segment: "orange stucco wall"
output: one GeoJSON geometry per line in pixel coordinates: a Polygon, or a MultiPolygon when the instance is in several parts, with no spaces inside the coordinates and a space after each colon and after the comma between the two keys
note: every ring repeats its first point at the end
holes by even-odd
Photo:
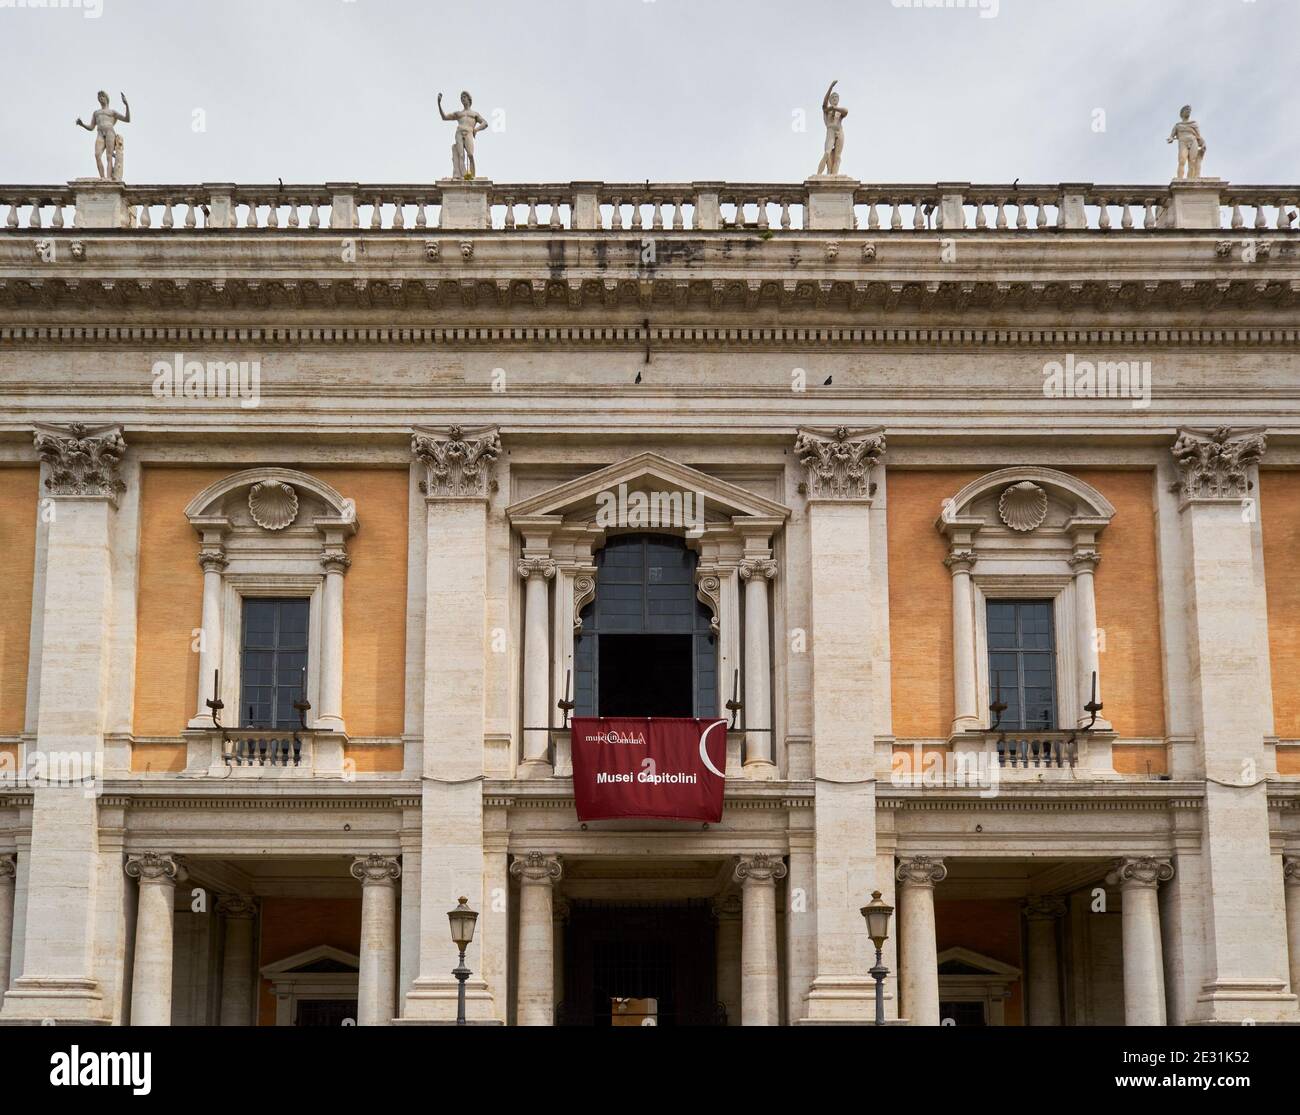
{"type": "MultiPolygon", "coordinates": [[[[360,947],[361,899],[309,899],[265,898],[261,907],[259,968],[321,945],[330,946],[355,955],[360,947]]],[[[277,1008],[269,980],[261,979],[258,1012],[259,1024],[274,1026],[277,1008]]]]}
{"type": "MultiPolygon", "coordinates": [[[[1018,901],[1013,899],[995,900],[944,900],[935,898],[936,947],[940,953],[949,948],[963,947],[1023,970],[1024,966],[1020,936],[1021,922],[1018,901]]],[[[1010,997],[1005,1006],[1006,1025],[1023,1025],[1023,977],[1012,984],[1010,997]]]]}
{"type": "Polygon", "coordinates": [[[4,605],[0,610],[0,734],[20,734],[24,727],[35,555],[35,544],[39,494],[39,469],[32,467],[0,468],[0,550],[4,571],[4,605]]]}
{"type": "MultiPolygon", "coordinates": [[[[985,471],[890,471],[888,478],[888,535],[893,728],[897,738],[946,738],[953,714],[951,577],[943,562],[948,546],[934,526],[944,501],[985,471]]],[[[1162,737],[1164,722],[1157,564],[1152,472],[1141,470],[1115,472],[1087,470],[1075,474],[1101,491],[1116,507],[1116,516],[1100,540],[1103,557],[1095,577],[1098,623],[1106,635],[1102,664],[1104,710],[1121,736],[1162,737]]]]}
{"type": "MultiPolygon", "coordinates": [[[[313,473],[355,501],[361,529],[347,544],[352,561],[344,590],[344,713],[352,736],[400,735],[403,729],[408,477],[407,470],[330,469],[313,473]]],[[[198,656],[190,649],[194,631],[201,624],[202,572],[197,561],[198,539],[184,514],[185,505],[203,488],[229,474],[226,468],[145,468],[142,478],[140,580],[134,732],[145,737],[179,735],[192,715],[197,687],[198,656]]],[[[153,763],[152,769],[174,769],[175,755],[141,749],[142,757],[132,763],[153,763]]]]}
{"type": "MultiPolygon", "coordinates": [[[[1295,557],[1300,541],[1300,472],[1265,471],[1260,474],[1261,523],[1264,557],[1275,735],[1283,739],[1300,739],[1300,580],[1294,573],[1295,557]]],[[[1283,754],[1279,750],[1279,771],[1284,763],[1283,754]]],[[[1300,773],[1299,769],[1283,773],[1300,773]]]]}

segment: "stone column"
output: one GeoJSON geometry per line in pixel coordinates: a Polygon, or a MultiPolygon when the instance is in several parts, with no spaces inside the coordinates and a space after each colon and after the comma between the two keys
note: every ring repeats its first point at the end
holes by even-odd
{"type": "Polygon", "coordinates": [[[881,722],[876,710],[872,657],[863,650],[872,645],[878,612],[873,592],[871,555],[872,469],[885,449],[885,436],[880,431],[853,433],[842,427],[832,431],[801,430],[792,450],[805,471],[802,489],[807,495],[811,621],[812,775],[816,778],[813,812],[814,859],[815,977],[803,1002],[802,1021],[826,1023],[870,1023],[874,1017],[875,985],[868,973],[875,958],[859,910],[876,886],[875,738],[881,722]]]}
{"type": "Polygon", "coordinates": [[[726,1008],[729,1027],[741,1025],[742,1009],[741,978],[742,926],[742,905],[740,897],[734,893],[726,895],[714,902],[713,910],[716,921],[716,982],[718,999],[726,1008]]]}
{"type": "Polygon", "coordinates": [[[37,735],[27,755],[81,784],[43,785],[33,788],[25,913],[22,974],[11,983],[0,1016],[5,1021],[55,1020],[60,1023],[88,1023],[108,1019],[115,1010],[95,972],[97,877],[101,864],[98,799],[92,783],[102,776],[106,706],[105,694],[111,672],[114,586],[113,535],[118,495],[125,489],[118,470],[126,449],[119,427],[92,429],[78,423],[67,427],[40,426],[34,444],[44,468],[50,501],[42,610],[37,735]]]}
{"type": "Polygon", "coordinates": [[[779,990],[775,882],[786,875],[786,866],[779,857],[760,854],[738,857],[733,878],[742,885],[741,969],[741,1023],[746,1026],[773,1026],[779,1024],[779,990]]]}
{"type": "Polygon", "coordinates": [[[1149,857],[1120,860],[1106,882],[1120,887],[1122,895],[1122,933],[1125,1024],[1129,1026],[1162,1026],[1166,1024],[1163,965],[1157,885],[1172,878],[1175,870],[1170,862],[1149,857]]]}
{"type": "MultiPolygon", "coordinates": [[[[1285,885],[1290,985],[1293,994],[1300,994],[1300,858],[1289,858],[1284,861],[1284,877],[1285,885]]],[[[4,913],[0,907],[0,917],[4,913]]],[[[0,872],[4,868],[0,864],[0,872]]]]}
{"type": "Polygon", "coordinates": [[[512,862],[509,872],[520,882],[518,953],[517,1024],[523,1026],[553,1026],[555,1021],[554,984],[553,889],[564,871],[559,857],[538,852],[530,852],[512,862]]]}
{"type": "Polygon", "coordinates": [[[976,685],[977,673],[974,626],[973,593],[971,575],[976,553],[970,549],[954,549],[945,561],[952,574],[954,661],[954,717],[951,728],[952,735],[982,726],[978,706],[976,685]]]}
{"type": "Polygon", "coordinates": [[[362,882],[362,904],[358,986],[358,1026],[390,1025],[396,1015],[397,941],[397,903],[396,882],[402,873],[397,857],[371,854],[355,859],[350,869],[352,876],[362,882]]]}
{"type": "Polygon", "coordinates": [[[518,573],[525,581],[525,621],[523,675],[523,715],[524,719],[522,776],[548,776],[552,773],[550,747],[550,662],[549,599],[548,584],[556,575],[556,562],[547,556],[532,555],[521,559],[517,566],[518,573]]]}
{"type": "Polygon", "coordinates": [[[895,876],[900,885],[899,907],[900,979],[901,1013],[913,1026],[936,1026],[940,1024],[939,996],[934,898],[934,886],[946,878],[947,872],[942,860],[923,856],[900,860],[895,876]]]}
{"type": "Polygon", "coordinates": [[[222,591],[222,572],[228,563],[222,545],[210,545],[205,542],[200,552],[199,562],[203,570],[203,593],[199,651],[199,670],[195,713],[188,726],[192,728],[211,728],[214,724],[212,713],[206,702],[214,696],[213,689],[216,673],[220,669],[223,637],[221,617],[222,591]]]}
{"type": "Polygon", "coordinates": [[[745,585],[745,605],[744,724],[746,729],[745,752],[746,777],[771,778],[775,776],[773,741],[771,730],[771,664],[768,583],[777,575],[777,563],[768,557],[743,559],[739,566],[739,575],[745,585]]]}
{"type": "Polygon", "coordinates": [[[223,895],[217,901],[216,910],[224,920],[224,945],[222,967],[220,1013],[220,1025],[224,1027],[243,1027],[255,1025],[254,1005],[254,933],[257,911],[256,899],[247,895],[223,895]]]}
{"type": "Polygon", "coordinates": [[[321,661],[319,691],[319,710],[313,722],[316,728],[342,733],[346,731],[342,708],[344,631],[343,626],[343,597],[344,575],[352,562],[341,546],[327,548],[320,560],[325,573],[321,612],[322,620],[321,661]]]}
{"type": "Polygon", "coordinates": [[[132,979],[130,1025],[135,1026],[166,1026],[171,1024],[174,929],[174,904],[176,883],[186,879],[185,869],[175,856],[150,852],[129,855],[125,868],[127,875],[139,880],[134,962],[132,979]]]}
{"type": "MultiPolygon", "coordinates": [[[[1092,717],[1084,708],[1093,698],[1094,676],[1096,680],[1096,701],[1102,702],[1098,627],[1096,613],[1094,572],[1101,557],[1093,546],[1091,533],[1087,542],[1076,544],[1069,563],[1074,572],[1077,673],[1077,691],[1078,721],[1080,725],[1087,725],[1092,717]]],[[[1101,730],[1109,730],[1110,723],[1099,716],[1095,726],[1101,730]]]]}
{"type": "Polygon", "coordinates": [[[1271,733],[1267,641],[1260,622],[1262,569],[1255,485],[1267,438],[1262,430],[1199,430],[1183,428],[1171,450],[1179,472],[1179,501],[1193,733],[1198,751],[1195,777],[1205,778],[1201,844],[1202,886],[1187,891],[1200,899],[1204,949],[1200,990],[1190,1008],[1192,1022],[1300,1022],[1294,989],[1290,990],[1284,889],[1271,848],[1267,771],[1272,763],[1263,741],[1271,733]]]}
{"type": "Polygon", "coordinates": [[[12,855],[0,855],[0,1001],[9,985],[14,923],[14,905],[16,874],[16,857],[12,855]]]}
{"type": "Polygon", "coordinates": [[[1066,914],[1066,905],[1063,899],[1055,896],[1033,896],[1023,904],[1028,924],[1028,1023],[1033,1026],[1058,1026],[1062,1024],[1057,941],[1057,921],[1066,914]]]}
{"type": "MultiPolygon", "coordinates": [[[[492,474],[502,447],[494,429],[469,431],[456,427],[442,431],[415,431],[412,450],[425,467],[426,539],[422,780],[420,831],[419,973],[408,992],[402,1019],[414,1022],[454,1021],[457,1011],[458,983],[451,974],[458,958],[448,936],[447,912],[461,895],[486,918],[485,876],[489,864],[484,845],[483,775],[487,652],[487,520],[489,503],[497,486],[492,474]]],[[[501,1015],[493,998],[505,989],[489,981],[488,971],[504,971],[503,958],[483,955],[501,938],[485,932],[477,934],[465,957],[472,974],[466,985],[466,1013],[470,1022],[499,1022],[501,1015]]]]}

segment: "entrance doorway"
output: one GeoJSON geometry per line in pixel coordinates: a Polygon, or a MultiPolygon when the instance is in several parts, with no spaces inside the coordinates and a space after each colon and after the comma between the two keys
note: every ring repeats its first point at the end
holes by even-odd
{"type": "Polygon", "coordinates": [[[695,1026],[726,1025],[726,1011],[717,1000],[715,930],[709,903],[695,900],[655,904],[622,904],[574,900],[565,932],[564,999],[557,1012],[559,1025],[611,1026],[620,1009],[627,1010],[626,1000],[655,1000],[654,1023],[663,1026],[695,1026]]]}

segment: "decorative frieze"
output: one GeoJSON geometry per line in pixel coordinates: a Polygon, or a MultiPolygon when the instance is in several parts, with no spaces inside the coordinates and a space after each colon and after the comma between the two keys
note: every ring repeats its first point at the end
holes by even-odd
{"type": "Polygon", "coordinates": [[[874,486],[869,479],[869,471],[886,451],[886,440],[883,431],[852,433],[842,425],[831,432],[800,429],[793,449],[800,462],[807,470],[807,479],[799,488],[811,498],[864,499],[874,494],[874,486]]]}
{"type": "Polygon", "coordinates": [[[365,885],[390,885],[401,877],[401,866],[397,857],[374,853],[355,858],[350,867],[350,874],[365,885]]]}
{"type": "Polygon", "coordinates": [[[781,857],[764,853],[739,856],[734,869],[734,879],[738,882],[750,881],[760,883],[774,882],[785,877],[787,873],[787,868],[781,857]]]}
{"type": "Polygon", "coordinates": [[[1125,887],[1156,888],[1159,883],[1171,880],[1174,874],[1174,868],[1170,860],[1151,857],[1133,857],[1117,861],[1112,871],[1107,878],[1107,882],[1125,887]]]}
{"type": "Polygon", "coordinates": [[[896,870],[896,879],[905,886],[917,886],[932,887],[945,879],[948,873],[942,859],[925,856],[918,856],[901,860],[896,870]]]}
{"type": "Polygon", "coordinates": [[[445,436],[418,429],[412,436],[412,449],[417,458],[427,465],[427,477],[420,487],[430,498],[484,498],[497,487],[493,474],[496,462],[503,450],[495,427],[469,432],[458,426],[451,426],[445,436]]]}
{"type": "Polygon", "coordinates": [[[1248,470],[1260,462],[1266,449],[1267,439],[1263,429],[1234,430],[1228,426],[1212,430],[1181,428],[1171,450],[1180,472],[1180,480],[1176,488],[1184,503],[1194,500],[1240,500],[1246,498],[1251,488],[1248,470]]]}
{"type": "Polygon", "coordinates": [[[559,881],[563,875],[563,867],[561,857],[536,851],[530,851],[521,856],[516,856],[510,866],[510,874],[521,882],[527,884],[545,883],[552,884],[559,881]]]}
{"type": "Polygon", "coordinates": [[[36,452],[51,471],[45,485],[52,495],[106,498],[114,502],[126,486],[117,472],[127,449],[120,426],[92,428],[80,423],[65,426],[37,424],[34,441],[36,452]]]}

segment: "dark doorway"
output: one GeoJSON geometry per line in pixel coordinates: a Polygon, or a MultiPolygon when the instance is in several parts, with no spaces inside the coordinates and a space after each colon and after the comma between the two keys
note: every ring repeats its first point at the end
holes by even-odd
{"type": "Polygon", "coordinates": [[[984,1003],[979,1001],[944,1001],[940,1003],[940,1013],[941,1021],[946,1022],[951,1019],[951,1024],[962,1027],[983,1027],[987,1025],[984,1003]]]}
{"type": "Polygon", "coordinates": [[[557,1013],[560,1025],[611,1026],[614,999],[655,999],[658,1003],[657,1024],[663,1026],[726,1025],[725,1009],[717,1001],[715,977],[716,956],[714,922],[707,902],[685,901],[677,904],[627,905],[574,901],[565,933],[565,997],[557,1013]]]}
{"type": "Polygon", "coordinates": [[[356,1000],[344,1000],[300,1000],[297,1004],[297,1017],[295,1025],[299,1027],[318,1027],[341,1026],[350,1018],[355,1024],[358,1012],[358,1004],[356,1000]]]}
{"type": "Polygon", "coordinates": [[[599,706],[602,716],[661,717],[692,717],[694,713],[692,665],[692,635],[641,634],[637,635],[603,635],[599,643],[599,706]]]}

